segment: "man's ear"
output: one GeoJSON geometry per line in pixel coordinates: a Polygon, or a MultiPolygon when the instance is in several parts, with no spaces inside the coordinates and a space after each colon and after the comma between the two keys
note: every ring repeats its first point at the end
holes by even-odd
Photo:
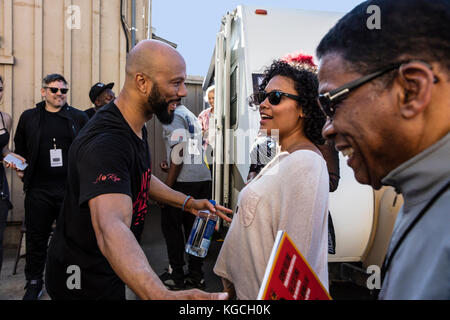
{"type": "Polygon", "coordinates": [[[45,90],[47,89],[41,88],[41,96],[44,101],[45,95],[45,90]]]}
{"type": "Polygon", "coordinates": [[[303,107],[299,107],[298,110],[298,118],[302,119],[306,116],[305,115],[303,111],[303,107]]]}
{"type": "Polygon", "coordinates": [[[424,111],[430,103],[434,77],[432,70],[428,65],[420,62],[410,62],[400,67],[398,81],[403,91],[400,95],[400,112],[403,117],[408,119],[416,116],[424,111]]]}
{"type": "Polygon", "coordinates": [[[135,80],[137,89],[143,94],[146,95],[151,92],[152,86],[152,81],[146,76],[141,73],[137,73],[135,76],[135,80]]]}

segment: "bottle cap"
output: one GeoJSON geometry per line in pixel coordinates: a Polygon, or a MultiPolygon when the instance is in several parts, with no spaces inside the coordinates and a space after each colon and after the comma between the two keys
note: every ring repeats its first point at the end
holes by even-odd
{"type": "Polygon", "coordinates": [[[209,200],[209,201],[214,207],[216,205],[216,201],[214,200],[209,200]]]}

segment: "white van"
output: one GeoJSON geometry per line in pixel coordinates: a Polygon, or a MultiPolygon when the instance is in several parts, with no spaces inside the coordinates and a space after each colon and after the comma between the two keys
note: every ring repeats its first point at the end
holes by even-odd
{"type": "MultiPolygon", "coordinates": [[[[258,109],[249,106],[248,97],[256,90],[264,69],[271,64],[274,59],[280,58],[286,54],[300,51],[314,56],[319,41],[343,14],[330,12],[307,11],[294,9],[275,9],[247,6],[238,6],[234,11],[225,15],[222,20],[209,70],[203,84],[204,91],[211,85],[215,84],[215,107],[216,129],[213,181],[213,195],[215,200],[234,210],[236,206],[239,192],[245,185],[250,163],[249,159],[250,147],[258,132],[260,117],[258,109]]],[[[330,195],[330,210],[333,220],[336,236],[336,254],[329,256],[330,280],[349,280],[365,286],[367,277],[366,271],[368,266],[382,264],[397,213],[402,203],[401,197],[397,197],[392,188],[384,188],[378,191],[373,190],[370,186],[362,185],[355,180],[352,169],[348,167],[344,158],[340,154],[340,180],[338,189],[330,195]]]]}

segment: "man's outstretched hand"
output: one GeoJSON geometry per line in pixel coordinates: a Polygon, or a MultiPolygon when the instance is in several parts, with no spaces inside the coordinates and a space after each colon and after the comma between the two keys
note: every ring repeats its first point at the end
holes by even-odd
{"type": "Polygon", "coordinates": [[[190,289],[192,290],[176,291],[169,291],[168,295],[169,296],[164,299],[171,300],[227,300],[228,298],[228,293],[224,292],[216,293],[210,293],[196,289],[190,289]]]}
{"type": "Polygon", "coordinates": [[[199,210],[208,210],[224,220],[231,223],[232,219],[226,215],[229,214],[233,214],[232,210],[229,209],[219,204],[215,204],[215,207],[209,200],[205,199],[194,199],[190,201],[189,202],[186,207],[186,211],[187,211],[195,215],[197,215],[199,210]]]}

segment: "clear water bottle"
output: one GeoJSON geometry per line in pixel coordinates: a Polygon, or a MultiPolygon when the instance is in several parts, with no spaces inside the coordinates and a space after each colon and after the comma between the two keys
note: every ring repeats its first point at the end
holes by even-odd
{"type": "MultiPolygon", "coordinates": [[[[203,210],[198,212],[198,215],[195,220],[185,249],[187,253],[199,257],[204,258],[207,254],[215,227],[218,218],[215,214],[211,214],[209,210],[203,210]]],[[[215,205],[214,199],[209,201],[214,205],[215,205]]]]}

